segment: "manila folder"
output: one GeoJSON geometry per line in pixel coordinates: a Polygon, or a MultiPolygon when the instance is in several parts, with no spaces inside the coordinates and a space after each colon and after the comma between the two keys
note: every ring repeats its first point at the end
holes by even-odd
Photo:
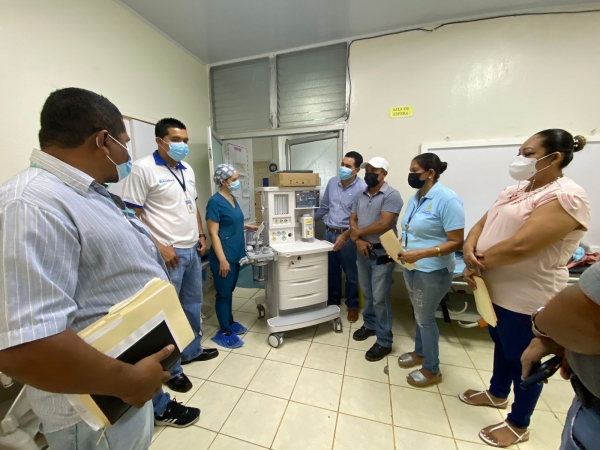
{"type": "Polygon", "coordinates": [[[497,319],[496,315],[489,293],[485,284],[482,278],[477,276],[473,277],[477,285],[477,289],[473,291],[476,303],[476,307],[478,312],[485,321],[491,326],[496,327],[497,323],[497,319]]]}
{"type": "Polygon", "coordinates": [[[413,270],[417,268],[417,265],[403,262],[398,258],[398,254],[404,252],[397,237],[393,230],[390,230],[380,236],[380,241],[386,252],[394,261],[402,267],[408,270],[413,270]]]}
{"type": "MultiPolygon", "coordinates": [[[[78,335],[90,345],[108,356],[133,364],[171,344],[175,345],[175,350],[162,364],[167,371],[179,358],[183,349],[193,341],[194,335],[174,288],[169,282],[155,278],[148,283],[143,289],[129,298],[113,306],[105,316],[78,333],[78,335]]],[[[85,422],[94,429],[99,429],[115,423],[130,407],[117,397],[93,395],[66,395],[69,401],[85,422]]]]}

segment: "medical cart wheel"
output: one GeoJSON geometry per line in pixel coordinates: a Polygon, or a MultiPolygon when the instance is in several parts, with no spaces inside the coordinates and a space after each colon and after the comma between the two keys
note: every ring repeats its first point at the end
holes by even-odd
{"type": "Polygon", "coordinates": [[[268,340],[270,345],[274,348],[278,348],[283,342],[283,335],[278,333],[272,333],[271,335],[270,333],[268,340]]]}
{"type": "Polygon", "coordinates": [[[264,318],[265,316],[265,308],[264,306],[259,304],[258,306],[257,304],[258,316],[260,318],[264,318]]]}
{"type": "Polygon", "coordinates": [[[341,333],[342,331],[342,322],[340,318],[337,318],[333,320],[333,328],[336,333],[341,333]]]}

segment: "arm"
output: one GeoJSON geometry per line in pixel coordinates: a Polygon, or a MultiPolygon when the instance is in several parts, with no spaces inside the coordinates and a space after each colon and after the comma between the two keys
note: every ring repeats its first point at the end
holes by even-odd
{"type": "Polygon", "coordinates": [[[464,237],[464,229],[460,229],[446,232],[447,241],[437,246],[442,250],[439,256],[436,247],[418,250],[412,250],[398,255],[402,261],[409,263],[413,263],[425,258],[429,258],[448,255],[460,250],[462,246],[464,237]]]}
{"type": "Polygon", "coordinates": [[[391,229],[393,222],[398,218],[398,214],[393,213],[385,211],[381,213],[380,220],[364,228],[358,229],[356,220],[356,228],[351,228],[351,236],[354,241],[359,238],[365,235],[380,234],[385,232],[391,229]]]}
{"type": "Polygon", "coordinates": [[[219,276],[226,277],[230,270],[230,266],[227,260],[223,250],[222,244],[218,235],[219,231],[219,223],[207,218],[206,220],[207,226],[212,243],[212,247],[220,263],[219,276]]]}
{"type": "Polygon", "coordinates": [[[71,330],[67,329],[61,333],[42,339],[8,348],[0,351],[0,370],[20,382],[48,392],[71,394],[91,394],[115,396],[134,406],[140,407],[153,396],[170,377],[170,373],[163,370],[160,364],[175,348],[170,346],[134,365],[126,364],[103,354],[86,343],[71,330]]]}
{"type": "MultiPolygon", "coordinates": [[[[175,269],[179,263],[179,260],[174,250],[173,246],[163,245],[154,235],[150,233],[150,235],[159,250],[167,268],[167,270],[175,269]]],[[[130,205],[130,206],[135,212],[137,217],[141,220],[141,216],[143,209],[138,208],[130,205]]]]}
{"type": "MultiPolygon", "coordinates": [[[[208,248],[207,249],[206,238],[204,237],[199,237],[199,241],[200,247],[199,245],[198,251],[201,255],[205,254],[208,248]]],[[[197,208],[197,212],[196,216],[198,225],[199,234],[203,235],[204,234],[205,234],[203,229],[202,222],[202,218],[198,209],[197,208]]]]}
{"type": "Polygon", "coordinates": [[[581,226],[572,216],[567,213],[556,199],[535,209],[531,215],[523,224],[519,230],[510,238],[500,242],[484,252],[480,258],[481,263],[487,268],[510,265],[536,255],[548,246],[562,239],[568,234],[581,226]]]}
{"type": "Polygon", "coordinates": [[[538,329],[547,335],[560,346],[579,353],[595,355],[600,355],[600,306],[585,295],[578,285],[568,287],[555,296],[535,318],[535,322],[538,329]]]}
{"type": "MultiPolygon", "coordinates": [[[[355,238],[350,234],[351,238],[355,242],[357,246],[357,250],[362,256],[369,257],[369,250],[372,246],[368,242],[360,238],[355,238]]],[[[345,232],[349,234],[351,230],[358,228],[357,220],[357,214],[354,210],[350,217],[350,229],[345,232]]]]}
{"type": "Polygon", "coordinates": [[[322,220],[324,216],[328,214],[329,212],[330,203],[329,196],[329,183],[328,183],[320,203],[319,207],[315,212],[315,220],[322,220]]]}

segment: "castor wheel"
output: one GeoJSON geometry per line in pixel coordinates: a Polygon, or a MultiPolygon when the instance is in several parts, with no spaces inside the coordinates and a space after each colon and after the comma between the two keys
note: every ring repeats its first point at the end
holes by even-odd
{"type": "Polygon", "coordinates": [[[258,306],[257,304],[258,317],[260,318],[264,318],[266,313],[264,305],[259,304],[258,306]]]}
{"type": "Polygon", "coordinates": [[[282,345],[283,341],[283,335],[278,333],[274,333],[270,334],[268,339],[269,343],[273,348],[277,348],[282,345]]]}
{"type": "Polygon", "coordinates": [[[333,328],[336,333],[341,333],[342,331],[342,322],[340,318],[337,318],[333,320],[333,328]]]}

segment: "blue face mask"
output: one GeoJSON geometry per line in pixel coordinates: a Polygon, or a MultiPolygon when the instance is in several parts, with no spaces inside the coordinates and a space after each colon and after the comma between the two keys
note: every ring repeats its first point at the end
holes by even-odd
{"type": "Polygon", "coordinates": [[[339,170],[339,176],[341,180],[346,180],[352,177],[352,170],[345,167],[340,167],[339,170]]]}
{"type": "MultiPolygon", "coordinates": [[[[116,164],[107,154],[107,158],[116,166],[118,175],[118,181],[122,181],[125,178],[131,173],[132,169],[132,161],[130,157],[127,162],[120,164],[116,164]]],[[[113,137],[109,135],[113,140],[127,151],[127,147],[124,146],[118,141],[113,137]]]]}
{"type": "Polygon", "coordinates": [[[233,191],[240,189],[241,185],[240,181],[238,180],[235,181],[228,185],[230,190],[233,191]]]}
{"type": "MultiPolygon", "coordinates": [[[[166,154],[175,161],[179,162],[183,160],[187,156],[189,152],[189,148],[187,144],[183,142],[168,142],[169,150],[166,154]]],[[[163,142],[167,143],[165,142],[163,139],[163,142]]]]}

